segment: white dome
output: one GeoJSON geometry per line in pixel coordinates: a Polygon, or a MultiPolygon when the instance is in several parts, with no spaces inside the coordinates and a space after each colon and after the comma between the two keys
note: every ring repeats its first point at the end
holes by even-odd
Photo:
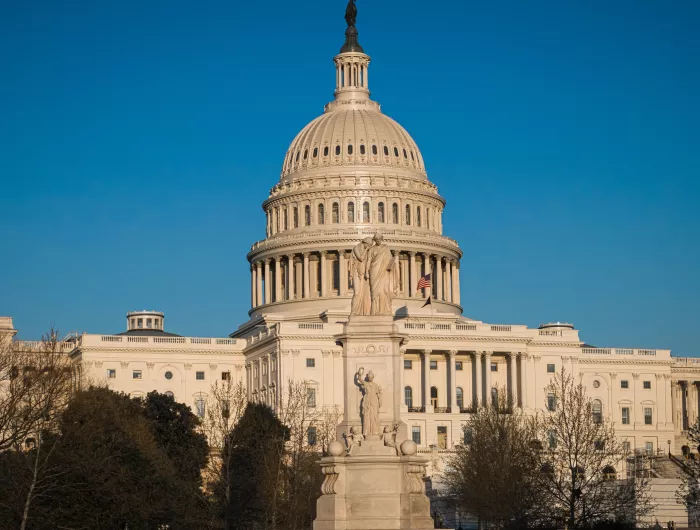
{"type": "Polygon", "coordinates": [[[371,109],[346,108],[328,111],[311,122],[297,135],[288,149],[282,169],[282,181],[291,180],[290,176],[298,172],[320,168],[347,167],[355,169],[359,166],[394,168],[416,173],[416,177],[427,179],[422,157],[416,143],[402,126],[381,112],[371,109]]]}

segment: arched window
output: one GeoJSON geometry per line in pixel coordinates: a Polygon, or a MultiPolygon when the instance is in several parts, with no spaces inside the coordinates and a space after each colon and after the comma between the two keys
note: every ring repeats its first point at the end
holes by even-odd
{"type": "Polygon", "coordinates": [[[461,387],[457,387],[456,390],[456,399],[457,405],[459,409],[463,409],[464,407],[463,390],[461,387]]]}
{"type": "Polygon", "coordinates": [[[496,388],[492,388],[491,391],[491,399],[492,405],[494,408],[498,408],[499,404],[499,400],[498,389],[496,388]]]}
{"type": "Polygon", "coordinates": [[[425,219],[426,217],[426,228],[429,229],[430,229],[430,214],[431,216],[430,208],[426,208],[425,219]]]}
{"type": "Polygon", "coordinates": [[[389,156],[389,151],[387,146],[385,145],[383,149],[384,153],[385,156],[389,156]]]}
{"type": "Polygon", "coordinates": [[[394,147],[394,153],[395,157],[399,157],[399,152],[397,147],[394,147]]]}
{"type": "Polygon", "coordinates": [[[325,146],[323,152],[323,156],[326,157],[328,156],[329,152],[329,147],[327,146],[325,146]]]}
{"type": "Polygon", "coordinates": [[[305,149],[303,157],[304,160],[306,160],[308,156],[308,149],[305,149]]]}
{"type": "Polygon", "coordinates": [[[394,203],[392,206],[392,220],[393,224],[398,224],[399,222],[398,204],[394,203]]]}
{"type": "Polygon", "coordinates": [[[347,151],[348,151],[348,155],[352,155],[353,153],[353,146],[352,144],[348,144],[347,151]]]}
{"type": "Polygon", "coordinates": [[[434,407],[438,407],[438,391],[437,387],[433,386],[432,386],[430,390],[431,401],[431,405],[434,407]]]}
{"type": "Polygon", "coordinates": [[[335,201],[332,206],[332,223],[339,223],[339,204],[335,201]]]}
{"type": "Polygon", "coordinates": [[[614,467],[610,465],[608,465],[603,468],[602,472],[605,480],[615,480],[617,477],[617,473],[614,467]]]}
{"type": "Polygon", "coordinates": [[[365,146],[366,145],[362,144],[360,146],[360,154],[363,155],[365,154],[365,146]]]}
{"type": "Polygon", "coordinates": [[[385,221],[384,203],[380,202],[378,205],[378,222],[382,223],[386,222],[385,221]]]}
{"type": "Polygon", "coordinates": [[[318,204],[318,224],[323,225],[325,222],[325,218],[324,205],[322,204],[318,204]]]}
{"type": "Polygon", "coordinates": [[[410,205],[406,205],[405,208],[405,223],[406,225],[410,225],[411,223],[411,214],[410,205]]]}
{"type": "Polygon", "coordinates": [[[420,206],[418,206],[416,212],[416,225],[419,227],[421,227],[421,210],[420,206]]]}
{"type": "Polygon", "coordinates": [[[365,223],[369,223],[370,221],[370,209],[369,204],[366,200],[363,204],[363,217],[362,221],[365,223]]]}
{"type": "Polygon", "coordinates": [[[413,408],[413,396],[412,387],[408,386],[406,386],[404,390],[405,405],[409,408],[413,408]]]}
{"type": "Polygon", "coordinates": [[[298,208],[294,206],[293,211],[293,228],[298,228],[299,224],[298,212],[298,208]]]}
{"type": "Polygon", "coordinates": [[[597,399],[592,401],[591,407],[593,422],[599,425],[602,421],[602,402],[597,399]]]}
{"type": "Polygon", "coordinates": [[[283,210],[283,226],[285,231],[288,230],[288,211],[286,207],[283,210]]]}
{"type": "Polygon", "coordinates": [[[206,396],[202,393],[198,393],[195,397],[194,405],[195,411],[197,415],[200,419],[205,417],[206,407],[206,402],[205,400],[206,396]]]}
{"type": "Polygon", "coordinates": [[[335,150],[336,157],[337,156],[339,156],[341,152],[341,148],[340,145],[336,145],[335,150]]]}
{"type": "Polygon", "coordinates": [[[377,147],[376,145],[372,145],[372,153],[373,155],[377,155],[378,152],[377,147]]]}
{"type": "Polygon", "coordinates": [[[317,158],[318,154],[318,149],[316,146],[313,150],[312,158],[313,156],[313,158],[317,158]]]}
{"type": "Polygon", "coordinates": [[[355,214],[354,203],[349,201],[348,206],[348,211],[347,213],[348,223],[354,223],[355,221],[355,214]]]}
{"type": "Polygon", "coordinates": [[[311,220],[310,207],[311,206],[307,205],[305,207],[305,226],[309,226],[311,224],[311,220]]]}

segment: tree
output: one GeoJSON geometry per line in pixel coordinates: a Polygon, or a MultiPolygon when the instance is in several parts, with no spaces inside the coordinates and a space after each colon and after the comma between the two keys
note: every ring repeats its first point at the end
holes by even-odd
{"type": "Polygon", "coordinates": [[[515,527],[528,520],[533,508],[535,491],[533,487],[534,479],[533,472],[537,463],[532,448],[533,433],[530,422],[521,412],[507,413],[507,404],[502,397],[499,406],[479,407],[464,426],[464,444],[457,447],[454,454],[447,459],[443,476],[446,500],[462,514],[475,516],[490,528],[502,528],[515,527]]]}
{"type": "MultiPolygon", "coordinates": [[[[683,504],[687,508],[690,519],[690,523],[695,527],[700,511],[700,460],[694,459],[687,459],[683,461],[683,469],[685,472],[682,478],[680,487],[676,493],[676,497],[679,504],[683,504]]],[[[696,447],[700,447],[700,422],[697,422],[689,427],[687,434],[688,440],[696,447]]]]}
{"type": "Polygon", "coordinates": [[[568,528],[582,528],[609,523],[634,525],[637,518],[646,514],[650,509],[647,478],[633,476],[628,479],[617,480],[617,472],[625,463],[630,453],[616,435],[612,422],[595,406],[581,383],[575,383],[573,377],[563,371],[555,375],[546,389],[548,411],[539,415],[533,422],[542,448],[536,452],[539,460],[535,486],[542,496],[539,517],[542,522],[560,527],[568,523],[568,528]]]}

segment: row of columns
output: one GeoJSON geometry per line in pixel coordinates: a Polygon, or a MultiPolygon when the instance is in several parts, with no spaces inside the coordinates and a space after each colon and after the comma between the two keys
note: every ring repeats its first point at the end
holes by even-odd
{"type": "Polygon", "coordinates": [[[358,59],[351,62],[346,62],[339,60],[336,61],[336,90],[353,87],[358,88],[368,88],[368,67],[367,69],[368,61],[365,59],[362,60],[358,59]]]}
{"type": "Polygon", "coordinates": [[[698,389],[699,381],[678,380],[673,387],[672,403],[674,407],[674,425],[676,425],[678,431],[686,431],[700,420],[700,393],[698,389]]]}
{"type": "MultiPolygon", "coordinates": [[[[304,252],[299,259],[296,254],[281,255],[253,262],[251,266],[251,306],[256,307],[274,302],[332,296],[347,296],[353,292],[349,284],[349,268],[350,250],[341,250],[334,252],[332,261],[328,251],[323,250],[317,253],[304,252]],[[338,259],[338,292],[333,288],[335,268],[331,263],[338,259]],[[314,268],[310,267],[313,256],[314,268]],[[313,290],[311,283],[312,277],[314,281],[313,290]]],[[[394,255],[399,255],[399,263],[401,282],[401,295],[407,297],[420,297],[427,298],[431,291],[430,287],[423,288],[419,294],[416,288],[420,277],[432,273],[432,295],[435,300],[460,304],[459,261],[453,259],[428,253],[421,253],[422,258],[419,264],[416,258],[416,252],[406,252],[394,251],[394,255]]]]}
{"type": "MultiPolygon", "coordinates": [[[[504,352],[507,362],[507,406],[512,407],[531,407],[526,386],[529,374],[534,372],[533,356],[514,352],[504,352]]],[[[480,405],[491,406],[491,392],[492,388],[491,375],[491,363],[493,352],[489,351],[477,351],[472,353],[472,373],[474,382],[471,403],[473,409],[480,405]]],[[[434,412],[434,408],[431,402],[430,391],[433,384],[430,365],[432,350],[420,350],[422,371],[421,377],[422,385],[422,410],[426,412],[434,412]]],[[[448,364],[447,379],[448,401],[451,412],[459,412],[457,400],[456,357],[458,350],[446,351],[448,364]]]]}

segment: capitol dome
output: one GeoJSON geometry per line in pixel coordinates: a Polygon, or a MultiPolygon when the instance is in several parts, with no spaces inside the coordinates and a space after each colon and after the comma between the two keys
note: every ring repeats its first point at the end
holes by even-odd
{"type": "Polygon", "coordinates": [[[402,126],[384,114],[379,104],[371,99],[368,78],[370,59],[359,44],[353,17],[345,33],[345,43],[333,60],[335,67],[334,99],[325,105],[323,114],[310,122],[293,139],[283,161],[281,176],[262,205],[266,215],[265,238],[253,244],[247,257],[251,265],[251,317],[286,318],[292,315],[311,320],[349,313],[353,290],[349,267],[350,251],[365,237],[380,234],[398,261],[400,283],[394,303],[396,315],[408,315],[421,309],[429,295],[433,311],[460,314],[459,262],[463,254],[456,241],[443,235],[442,217],[445,201],[427,175],[422,155],[416,143],[402,126]],[[421,277],[429,280],[417,288],[421,277]]]}
{"type": "Polygon", "coordinates": [[[377,169],[390,168],[403,169],[415,174],[417,178],[427,179],[421,154],[416,143],[402,126],[377,109],[371,108],[365,109],[347,108],[335,110],[332,106],[327,112],[315,119],[300,131],[291,144],[286,154],[282,170],[282,180],[293,178],[298,172],[318,169],[325,170],[332,168],[364,166],[377,169]]]}

